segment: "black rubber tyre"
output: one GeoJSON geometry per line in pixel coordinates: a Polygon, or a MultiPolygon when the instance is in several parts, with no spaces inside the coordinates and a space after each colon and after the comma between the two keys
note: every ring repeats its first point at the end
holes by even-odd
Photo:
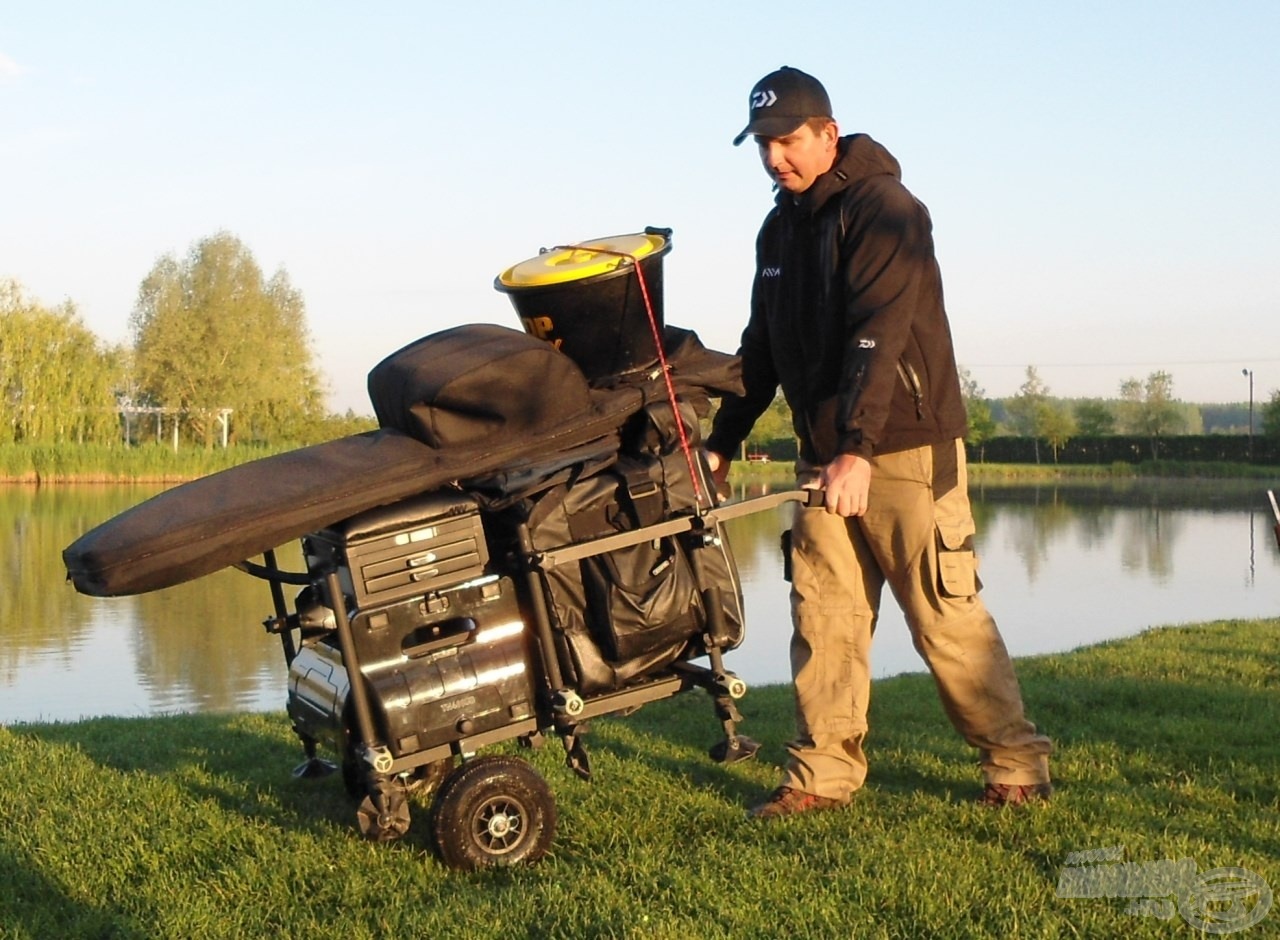
{"type": "Polygon", "coordinates": [[[508,756],[486,756],[473,759],[456,770],[443,785],[435,803],[432,819],[433,835],[442,860],[452,868],[468,870],[535,862],[546,854],[553,840],[557,818],[554,800],[546,781],[525,760],[508,756]]]}
{"type": "Polygon", "coordinates": [[[410,824],[410,811],[403,787],[395,782],[384,780],[379,785],[381,796],[381,810],[377,805],[372,794],[365,797],[356,811],[358,829],[367,840],[378,842],[391,842],[403,837],[408,831],[410,824]]]}

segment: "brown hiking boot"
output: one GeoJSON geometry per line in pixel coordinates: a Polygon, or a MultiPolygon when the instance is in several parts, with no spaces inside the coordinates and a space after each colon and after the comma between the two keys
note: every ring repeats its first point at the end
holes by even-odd
{"type": "Polygon", "coordinates": [[[1053,786],[1048,782],[1031,785],[1015,785],[987,783],[978,801],[980,805],[997,808],[1022,805],[1029,803],[1047,801],[1053,793],[1053,786]]]}
{"type": "Polygon", "coordinates": [[[834,809],[848,805],[848,801],[822,797],[786,786],[780,786],[771,793],[765,802],[750,809],[747,814],[753,818],[764,819],[792,815],[801,813],[834,809]]]}

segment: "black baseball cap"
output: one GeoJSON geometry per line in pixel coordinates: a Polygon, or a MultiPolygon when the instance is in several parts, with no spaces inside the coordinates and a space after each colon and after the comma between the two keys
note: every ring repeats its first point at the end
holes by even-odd
{"type": "Polygon", "coordinates": [[[795,131],[811,117],[832,117],[831,103],[825,88],[817,79],[798,69],[785,66],[760,79],[752,89],[749,101],[749,122],[733,142],[736,147],[749,136],[782,137],[795,131]]]}

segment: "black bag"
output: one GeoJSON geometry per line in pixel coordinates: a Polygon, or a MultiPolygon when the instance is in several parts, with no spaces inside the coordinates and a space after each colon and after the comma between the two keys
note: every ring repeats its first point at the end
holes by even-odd
{"type": "MultiPolygon", "coordinates": [[[[706,599],[713,596],[721,606],[720,631],[713,641],[727,651],[742,642],[741,590],[723,532],[712,544],[694,546],[687,535],[669,536],[552,567],[545,572],[548,606],[562,663],[571,674],[567,677],[584,695],[613,690],[683,659],[706,652],[702,638],[712,624],[706,599]]],[[[671,450],[673,424],[667,404],[648,405],[623,432],[624,452],[614,464],[596,474],[554,486],[533,499],[527,520],[534,549],[545,551],[643,527],[693,511],[695,498],[686,455],[678,446],[671,450]]],[[[709,492],[704,471],[697,465],[703,494],[709,492]]]]}

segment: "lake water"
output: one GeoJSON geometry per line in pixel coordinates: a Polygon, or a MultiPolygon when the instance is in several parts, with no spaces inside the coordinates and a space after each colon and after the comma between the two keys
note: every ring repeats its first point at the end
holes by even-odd
{"type": "MultiPolygon", "coordinates": [[[[94,599],[80,596],[64,579],[60,550],[82,532],[153,494],[157,488],[122,486],[30,487],[0,486],[0,723],[71,720],[98,715],[144,715],[196,711],[281,710],[285,699],[285,670],[279,641],[260,626],[272,609],[266,584],[232,570],[135,598],[94,599]]],[[[1280,486],[1277,482],[1150,483],[1123,485],[976,486],[972,493],[985,598],[1014,656],[1062,651],[1158,626],[1219,619],[1280,616],[1280,562],[1265,490],[1280,486]]],[[[787,587],[782,578],[777,539],[793,511],[787,507],[732,520],[729,531],[744,589],[748,621],[746,641],[725,660],[749,684],[789,682],[787,651],[790,632],[787,587]]],[[[877,677],[923,669],[887,591],[872,658],[877,677]]],[[[279,553],[282,566],[300,569],[299,553],[292,547],[279,553]]],[[[738,496],[763,494],[756,488],[738,496]]]]}

